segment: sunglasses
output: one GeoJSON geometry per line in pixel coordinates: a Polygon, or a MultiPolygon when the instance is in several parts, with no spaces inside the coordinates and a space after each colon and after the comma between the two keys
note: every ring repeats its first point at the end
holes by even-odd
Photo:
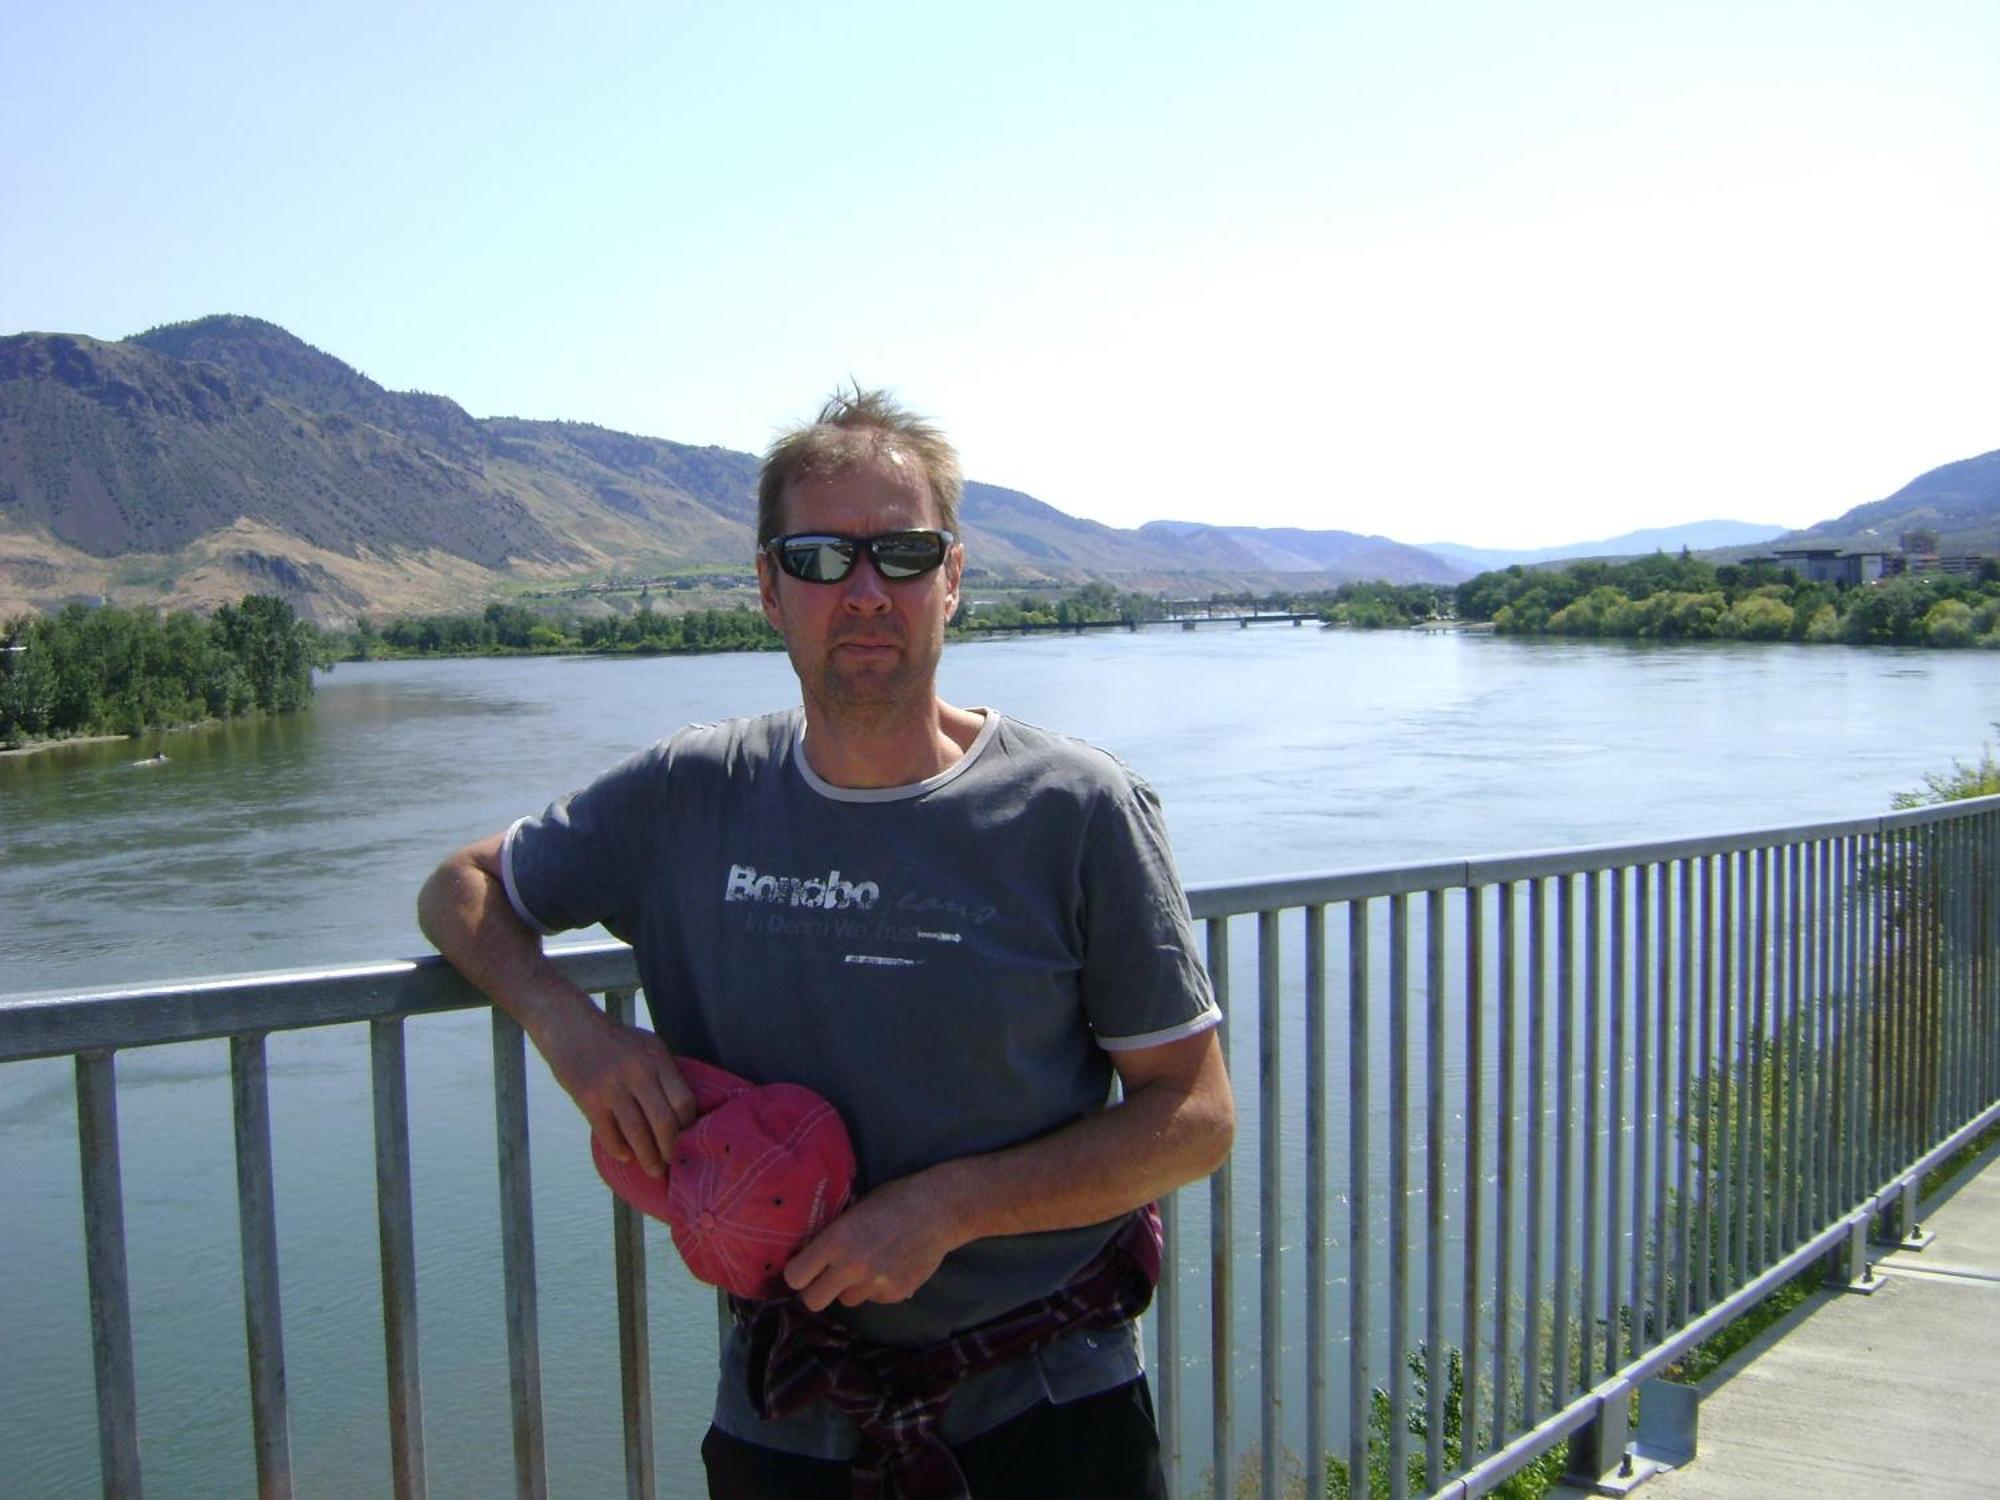
{"type": "Polygon", "coordinates": [[[869,537],[822,533],[802,533],[778,537],[766,545],[781,571],[809,583],[832,584],[840,582],[850,574],[864,550],[879,576],[890,582],[917,578],[940,567],[956,538],[952,532],[934,529],[918,529],[885,533],[869,537]]]}

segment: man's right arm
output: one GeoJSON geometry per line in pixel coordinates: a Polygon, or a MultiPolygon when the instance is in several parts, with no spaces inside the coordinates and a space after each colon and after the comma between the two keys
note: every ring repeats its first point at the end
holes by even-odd
{"type": "Polygon", "coordinates": [[[666,1048],[653,1033],[619,1023],[606,1015],[544,955],[539,934],[519,917],[508,899],[500,867],[504,834],[496,834],[450,855],[429,877],[418,897],[418,918],[424,934],[460,973],[521,1025],[607,1149],[620,1161],[635,1159],[648,1174],[660,1175],[677,1132],[697,1118],[693,1095],[666,1048]]]}

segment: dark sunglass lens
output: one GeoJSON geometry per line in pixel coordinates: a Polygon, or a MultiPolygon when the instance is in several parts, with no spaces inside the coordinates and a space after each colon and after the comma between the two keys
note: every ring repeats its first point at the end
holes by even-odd
{"type": "Polygon", "coordinates": [[[857,551],[854,545],[831,537],[789,539],[781,548],[781,560],[786,571],[805,581],[828,583],[841,581],[853,567],[857,551]]]}
{"type": "Polygon", "coordinates": [[[871,554],[879,571],[887,578],[899,579],[917,576],[938,566],[944,555],[944,542],[942,536],[934,532],[909,532],[876,537],[871,546],[871,554]]]}

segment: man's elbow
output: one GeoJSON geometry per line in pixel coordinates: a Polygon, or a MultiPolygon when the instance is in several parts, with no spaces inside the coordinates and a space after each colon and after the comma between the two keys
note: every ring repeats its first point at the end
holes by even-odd
{"type": "Polygon", "coordinates": [[[419,928],[432,945],[449,956],[465,936],[497,900],[504,902],[493,844],[497,841],[491,839],[462,848],[440,863],[422,885],[417,895],[416,912],[419,928]]]}
{"type": "Polygon", "coordinates": [[[1205,1178],[1216,1171],[1228,1158],[1233,1145],[1235,1129],[1235,1113],[1232,1093],[1225,1074],[1217,1088],[1208,1091],[1199,1108],[1197,1127],[1193,1134],[1200,1148],[1198,1176],[1205,1178]]]}

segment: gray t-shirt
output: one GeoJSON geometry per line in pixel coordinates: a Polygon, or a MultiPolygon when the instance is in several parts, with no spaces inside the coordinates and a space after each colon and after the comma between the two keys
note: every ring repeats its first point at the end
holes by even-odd
{"type": "MultiPolygon", "coordinates": [[[[1106,1106],[1114,1077],[1108,1052],[1172,1042],[1219,1021],[1151,788],[1104,751],[991,713],[968,754],[942,774],[909,787],[838,789],[815,776],[803,755],[803,714],[794,711],[682,730],[509,831],[502,857],[508,896],[522,917],[546,933],[600,922],[635,946],[653,1025],[670,1047],[761,1081],[801,1082],[828,1097],[846,1120],[857,1151],[857,1193],[940,1161],[1018,1144],[1106,1106]]],[[[1086,1264],[1116,1230],[1116,1222],[1057,1232],[981,1239],[956,1251],[909,1301],[834,1310],[864,1337],[895,1344],[926,1344],[1050,1292],[1086,1264]]],[[[966,1382],[946,1416],[945,1436],[960,1441],[1045,1398],[1072,1400],[1138,1374],[1135,1335],[1073,1335],[1047,1352],[966,1382]]],[[[853,1430],[829,1408],[774,1425],[757,1421],[742,1390],[741,1349],[726,1347],[717,1423],[735,1435],[794,1451],[845,1456],[853,1430]]]]}

